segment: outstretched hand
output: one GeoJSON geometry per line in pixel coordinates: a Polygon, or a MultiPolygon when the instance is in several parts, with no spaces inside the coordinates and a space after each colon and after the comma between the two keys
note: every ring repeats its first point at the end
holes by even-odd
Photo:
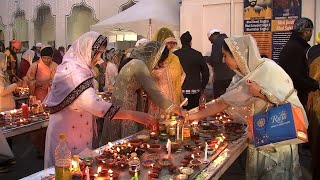
{"type": "Polygon", "coordinates": [[[148,127],[150,126],[153,127],[151,126],[156,126],[157,124],[157,122],[152,115],[145,113],[136,111],[132,111],[131,114],[131,119],[135,121],[148,127]]]}

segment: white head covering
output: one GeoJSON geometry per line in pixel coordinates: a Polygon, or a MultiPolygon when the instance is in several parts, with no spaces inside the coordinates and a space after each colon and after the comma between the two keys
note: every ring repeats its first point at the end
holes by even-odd
{"type": "Polygon", "coordinates": [[[219,29],[213,29],[209,30],[207,34],[208,38],[210,38],[210,36],[214,33],[219,33],[223,32],[219,29]]]}
{"type": "Polygon", "coordinates": [[[149,42],[149,40],[145,38],[141,38],[143,39],[138,40],[135,45],[136,47],[142,44],[144,44],[148,42],[149,42]]]}
{"type": "Polygon", "coordinates": [[[38,42],[37,44],[36,42],[36,47],[42,48],[40,47],[42,47],[42,43],[38,42]]]}
{"type": "Polygon", "coordinates": [[[108,39],[96,32],[91,31],[84,34],[78,39],[74,42],[63,58],[63,62],[57,67],[57,70],[53,80],[51,89],[43,103],[46,104],[50,107],[59,107],[61,111],[61,104],[63,104],[63,108],[67,105],[71,104],[72,102],[65,104],[65,99],[70,98],[71,92],[77,88],[82,88],[82,92],[78,91],[73,100],[79,96],[88,86],[88,82],[92,87],[92,82],[93,74],[91,70],[91,63],[93,59],[97,54],[102,46],[108,39]]]}
{"type": "Polygon", "coordinates": [[[28,50],[24,52],[22,56],[22,58],[28,61],[31,66],[35,53],[35,52],[31,50],[28,50]]]}
{"type": "MultiPolygon", "coordinates": [[[[286,99],[287,97],[294,89],[293,83],[289,75],[278,65],[274,61],[265,58],[261,58],[255,39],[250,35],[244,35],[244,36],[228,38],[225,40],[238,66],[239,70],[235,70],[236,74],[233,79],[225,94],[220,97],[222,99],[233,107],[240,107],[247,106],[251,107],[254,103],[253,111],[258,112],[264,108],[267,103],[262,99],[253,97],[249,91],[246,80],[250,80],[254,81],[258,84],[267,92],[267,96],[270,101],[276,104],[280,104],[286,101],[302,109],[306,120],[307,119],[303,106],[298,97],[296,92],[294,92],[286,99]]],[[[308,124],[307,120],[306,122],[306,126],[308,124]]]]}

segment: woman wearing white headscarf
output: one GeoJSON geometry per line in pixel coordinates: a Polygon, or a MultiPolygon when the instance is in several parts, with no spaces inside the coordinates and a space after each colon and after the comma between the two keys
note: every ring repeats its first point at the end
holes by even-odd
{"type": "Polygon", "coordinates": [[[96,95],[94,88],[92,87],[93,75],[91,70],[100,58],[107,45],[107,38],[95,32],[87,32],[74,42],[63,58],[63,62],[58,67],[52,83],[51,90],[48,94],[44,102],[48,107],[51,114],[46,137],[45,162],[45,168],[54,165],[54,150],[59,141],[58,136],[61,133],[67,133],[67,142],[72,154],[78,154],[86,148],[92,148],[92,143],[96,133],[96,125],[93,116],[103,117],[109,120],[114,117],[118,119],[132,119],[140,123],[147,125],[153,124],[151,117],[143,113],[131,111],[122,110],[117,106],[106,102],[96,95]]]}
{"type": "Polygon", "coordinates": [[[31,50],[28,50],[24,52],[21,59],[20,66],[20,72],[19,76],[21,79],[25,77],[28,71],[28,70],[32,64],[33,58],[34,58],[35,52],[31,50]]]}
{"type": "Polygon", "coordinates": [[[15,107],[15,102],[13,96],[13,90],[14,92],[17,88],[17,87],[22,85],[20,81],[17,83],[10,83],[9,76],[6,71],[7,69],[7,59],[5,54],[4,53],[0,53],[0,112],[14,109],[15,107]]]}
{"type": "MultiPolygon", "coordinates": [[[[225,94],[221,95],[216,101],[208,103],[208,107],[204,110],[190,115],[190,119],[198,119],[212,115],[228,109],[231,115],[236,115],[245,121],[247,116],[256,114],[261,112],[265,112],[267,108],[276,104],[281,104],[285,102],[289,102],[294,106],[299,107],[303,110],[306,125],[308,125],[307,118],[304,110],[294,89],[292,81],[282,68],[273,61],[265,58],[261,58],[254,38],[250,35],[247,35],[239,37],[227,38],[222,48],[223,60],[231,70],[237,72],[233,79],[225,94]],[[231,109],[237,109],[233,112],[231,109]],[[240,112],[240,109],[245,110],[240,112]]],[[[297,145],[284,145],[279,147],[262,150],[257,150],[253,145],[251,139],[248,150],[246,173],[246,179],[256,179],[263,180],[278,179],[287,180],[298,179],[301,174],[299,163],[298,149],[297,145]]]]}

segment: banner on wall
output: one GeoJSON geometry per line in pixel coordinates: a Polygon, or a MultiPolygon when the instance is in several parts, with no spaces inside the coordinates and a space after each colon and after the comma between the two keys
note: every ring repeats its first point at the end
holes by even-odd
{"type": "Polygon", "coordinates": [[[301,16],[301,0],[244,0],[244,34],[250,34],[255,37],[258,45],[261,56],[270,58],[277,62],[282,48],[286,43],[290,37],[293,26],[294,21],[301,16]]]}

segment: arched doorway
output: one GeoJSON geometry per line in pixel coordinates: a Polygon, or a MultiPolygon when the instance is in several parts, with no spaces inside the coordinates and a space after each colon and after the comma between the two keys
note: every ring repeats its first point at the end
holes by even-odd
{"type": "Polygon", "coordinates": [[[28,22],[25,17],[25,13],[21,10],[19,9],[14,15],[13,31],[13,39],[17,39],[21,41],[22,41],[23,45],[21,52],[25,51],[25,50],[29,49],[28,44],[28,22]]]}
{"type": "Polygon", "coordinates": [[[56,17],[52,16],[50,7],[46,5],[41,5],[43,6],[39,7],[37,14],[37,16],[34,22],[34,29],[35,43],[39,42],[43,43],[47,44],[46,43],[54,47],[55,45],[55,18],[56,17]]]}
{"type": "Polygon", "coordinates": [[[98,21],[94,16],[94,12],[90,8],[83,4],[82,4],[78,6],[74,6],[71,13],[67,18],[67,43],[68,45],[71,44],[84,33],[89,31],[90,30],[90,26],[97,23],[98,21]]]}

